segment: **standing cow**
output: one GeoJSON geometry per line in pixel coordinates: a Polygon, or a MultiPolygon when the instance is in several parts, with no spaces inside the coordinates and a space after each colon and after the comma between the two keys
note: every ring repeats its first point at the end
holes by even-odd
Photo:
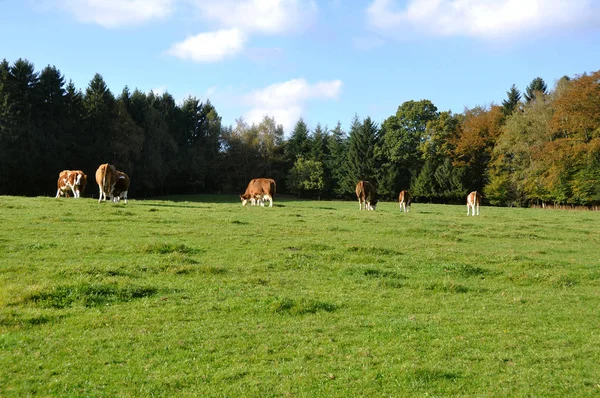
{"type": "Polygon", "coordinates": [[[358,182],[355,190],[359,204],[359,210],[363,210],[363,206],[365,210],[375,210],[378,200],[376,191],[372,184],[368,181],[364,180],[358,182]]]}
{"type": "Polygon", "coordinates": [[[130,180],[129,176],[125,173],[117,170],[117,179],[112,191],[112,198],[113,202],[120,202],[120,199],[123,198],[126,205],[127,203],[127,196],[130,185],[130,180]]]}
{"type": "Polygon", "coordinates": [[[400,211],[402,212],[406,212],[410,211],[411,198],[410,194],[408,190],[402,190],[399,195],[399,201],[400,211]]]}
{"type": "Polygon", "coordinates": [[[273,206],[273,196],[275,192],[276,188],[275,180],[266,178],[258,178],[250,181],[244,193],[245,194],[240,195],[243,207],[250,201],[254,206],[257,202],[263,206],[264,206],[264,200],[269,200],[270,202],[269,208],[273,206]]]}
{"type": "Polygon", "coordinates": [[[114,165],[106,163],[99,166],[96,172],[96,181],[99,187],[99,204],[102,200],[106,201],[107,197],[108,198],[112,199],[112,192],[117,181],[117,171],[114,165]]]}
{"type": "Polygon", "coordinates": [[[79,198],[84,191],[87,183],[87,175],[80,170],[63,170],[59,175],[57,183],[57,191],[56,198],[62,196],[69,197],[69,192],[73,192],[74,198],[79,198]]]}
{"type": "Polygon", "coordinates": [[[472,191],[467,197],[467,215],[468,217],[470,212],[472,216],[479,215],[479,211],[481,200],[481,195],[476,191],[472,191]]]}

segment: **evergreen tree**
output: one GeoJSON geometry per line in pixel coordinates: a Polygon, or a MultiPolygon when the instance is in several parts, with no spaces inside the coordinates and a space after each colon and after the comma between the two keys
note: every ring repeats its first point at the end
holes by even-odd
{"type": "Polygon", "coordinates": [[[309,139],[310,151],[308,155],[309,159],[311,159],[323,163],[328,154],[327,142],[328,134],[327,128],[323,128],[319,122],[309,139]]]}
{"type": "Polygon", "coordinates": [[[348,192],[343,189],[343,183],[345,174],[344,169],[345,160],[347,156],[348,140],[345,132],[342,129],[340,121],[327,137],[327,151],[329,155],[326,159],[324,164],[326,171],[331,178],[331,182],[327,189],[326,193],[330,196],[342,197],[348,192]]]}
{"type": "Polygon", "coordinates": [[[301,117],[297,122],[292,132],[290,137],[287,141],[285,147],[285,155],[286,159],[289,163],[293,164],[298,156],[303,156],[307,155],[310,150],[309,133],[308,127],[301,117]]]}
{"type": "Polygon", "coordinates": [[[504,115],[507,116],[511,115],[517,108],[518,105],[521,98],[521,94],[514,84],[513,84],[510,89],[507,93],[507,99],[502,101],[503,111],[504,115]]]}
{"type": "Polygon", "coordinates": [[[343,185],[343,189],[348,193],[354,192],[356,183],[361,180],[368,180],[375,184],[377,174],[375,158],[375,146],[377,142],[379,131],[378,126],[368,117],[361,123],[357,115],[353,119],[350,131],[347,156],[344,168],[346,172],[343,185]]]}
{"type": "Polygon", "coordinates": [[[77,138],[79,140],[78,145],[82,148],[85,158],[85,169],[95,171],[100,164],[106,163],[110,163],[114,164],[114,154],[112,153],[110,144],[115,133],[116,127],[114,122],[116,119],[115,102],[115,98],[100,74],[95,74],[87,88],[83,99],[84,117],[81,133],[77,138]]]}
{"type": "Polygon", "coordinates": [[[536,97],[538,93],[542,93],[540,94],[545,95],[548,93],[547,89],[547,85],[541,77],[536,77],[527,87],[524,96],[527,102],[533,101],[536,97]]]}
{"type": "Polygon", "coordinates": [[[39,142],[36,136],[36,112],[39,108],[40,102],[38,90],[39,75],[35,70],[34,65],[26,60],[18,59],[9,69],[4,86],[6,106],[3,112],[4,122],[4,144],[8,146],[2,150],[6,156],[2,161],[1,167],[8,173],[9,184],[1,188],[8,194],[26,194],[30,195],[43,193],[44,187],[47,187],[39,176],[40,165],[39,161],[44,150],[43,143],[39,142]],[[16,176],[27,176],[30,183],[20,187],[15,183],[9,183],[16,176]]]}
{"type": "Polygon", "coordinates": [[[55,189],[53,180],[58,171],[68,168],[75,168],[76,164],[69,164],[67,146],[66,117],[67,110],[66,105],[66,92],[64,88],[65,80],[59,70],[53,66],[47,66],[40,74],[37,89],[40,102],[35,112],[35,127],[34,138],[36,145],[41,148],[40,155],[36,160],[39,170],[38,175],[40,179],[39,186],[44,188],[44,192],[51,192],[55,189]]]}

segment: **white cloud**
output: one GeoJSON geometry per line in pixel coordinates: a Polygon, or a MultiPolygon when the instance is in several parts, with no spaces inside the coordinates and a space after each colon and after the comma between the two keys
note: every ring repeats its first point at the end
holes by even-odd
{"type": "Polygon", "coordinates": [[[204,19],[216,23],[221,27],[229,28],[234,27],[247,32],[258,32],[268,34],[277,34],[301,31],[313,23],[317,12],[317,7],[314,1],[309,0],[190,0],[200,11],[204,19]]]}
{"type": "Polygon", "coordinates": [[[122,26],[126,26],[138,25],[150,20],[163,18],[171,14],[173,11],[175,0],[58,0],[58,6],[62,9],[74,15],[77,20],[84,23],[94,23],[107,28],[113,28],[122,26]]]}
{"type": "Polygon", "coordinates": [[[285,82],[273,84],[264,88],[253,91],[247,94],[243,98],[243,102],[251,108],[244,116],[244,119],[250,123],[259,123],[265,115],[274,117],[278,124],[282,124],[288,132],[301,116],[307,103],[313,100],[328,100],[337,99],[341,92],[342,84],[341,80],[323,81],[314,84],[310,84],[304,79],[293,79],[285,82]]]}
{"type": "MultiPolygon", "coordinates": [[[[166,53],[184,59],[191,59],[197,62],[214,62],[238,53],[243,49],[250,36],[257,33],[271,35],[299,32],[311,25],[316,17],[317,7],[313,0],[185,0],[190,4],[198,9],[203,19],[221,29],[216,32],[206,32],[189,38],[182,42],[174,44],[166,53]],[[219,48],[225,44],[225,48],[219,48]]],[[[264,52],[260,53],[255,50],[251,50],[246,53],[251,59],[261,61],[265,59],[264,52]]]]}
{"type": "Polygon", "coordinates": [[[374,0],[367,9],[368,24],[379,32],[399,38],[405,38],[414,33],[437,36],[466,36],[490,39],[513,37],[528,32],[580,26],[598,20],[600,8],[591,0],[409,0],[404,9],[398,9],[396,0],[374,0]]]}
{"type": "Polygon", "coordinates": [[[151,90],[155,95],[160,96],[167,92],[167,85],[161,85],[151,90]]]}
{"type": "Polygon", "coordinates": [[[169,50],[167,50],[167,54],[183,59],[188,59],[199,63],[219,61],[227,57],[232,56],[240,52],[243,48],[246,39],[246,35],[238,29],[221,30],[212,32],[201,33],[197,35],[191,36],[180,42],[173,44],[169,50]]]}

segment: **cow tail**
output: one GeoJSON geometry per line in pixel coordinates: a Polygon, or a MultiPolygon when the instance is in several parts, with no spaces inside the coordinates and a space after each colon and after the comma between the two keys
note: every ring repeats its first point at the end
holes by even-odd
{"type": "Polygon", "coordinates": [[[106,178],[106,174],[108,167],[108,163],[104,169],[102,180],[102,190],[104,193],[105,196],[106,194],[106,181],[105,183],[106,178]]]}

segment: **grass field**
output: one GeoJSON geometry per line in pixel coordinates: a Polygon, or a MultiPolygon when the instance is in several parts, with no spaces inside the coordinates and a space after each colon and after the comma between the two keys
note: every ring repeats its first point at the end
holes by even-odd
{"type": "Polygon", "coordinates": [[[358,212],[358,202],[276,200],[274,208],[242,207],[237,196],[198,196],[99,204],[92,199],[0,197],[0,396],[202,396],[255,397],[514,396],[596,396],[600,395],[600,212],[481,207],[481,217],[466,217],[466,206],[413,204],[410,214],[400,214],[395,203],[380,203],[376,212],[358,212]]]}

